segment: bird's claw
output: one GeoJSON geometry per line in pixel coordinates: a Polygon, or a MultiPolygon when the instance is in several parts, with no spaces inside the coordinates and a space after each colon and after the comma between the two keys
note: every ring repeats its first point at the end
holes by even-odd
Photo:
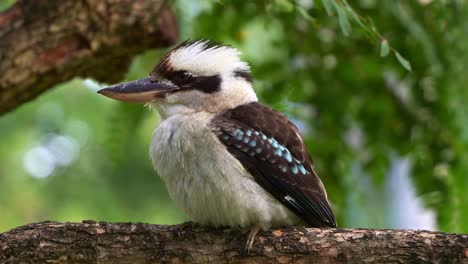
{"type": "Polygon", "coordinates": [[[261,228],[257,226],[250,230],[246,243],[242,249],[240,254],[241,256],[245,256],[249,255],[251,249],[253,245],[254,239],[255,241],[256,236],[260,229],[261,228]]]}

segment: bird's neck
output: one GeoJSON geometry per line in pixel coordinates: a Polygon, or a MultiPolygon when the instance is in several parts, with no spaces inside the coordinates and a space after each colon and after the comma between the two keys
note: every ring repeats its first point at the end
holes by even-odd
{"type": "Polygon", "coordinates": [[[154,109],[156,109],[159,114],[161,118],[161,120],[164,120],[169,118],[173,116],[182,114],[187,115],[196,113],[197,112],[193,109],[182,104],[174,104],[162,103],[158,103],[152,105],[154,109]]]}

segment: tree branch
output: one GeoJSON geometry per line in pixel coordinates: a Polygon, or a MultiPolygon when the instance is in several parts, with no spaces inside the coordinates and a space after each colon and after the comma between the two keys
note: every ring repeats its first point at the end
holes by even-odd
{"type": "Polygon", "coordinates": [[[66,81],[76,76],[91,77],[103,82],[118,82],[127,70],[133,56],[149,48],[166,47],[174,43],[178,35],[178,29],[175,17],[168,7],[163,5],[164,0],[62,0],[58,1],[40,0],[19,0],[11,8],[0,14],[0,114],[10,111],[21,104],[30,100],[56,84],[66,81]]]}
{"type": "Polygon", "coordinates": [[[112,223],[85,221],[81,223],[44,222],[19,227],[0,235],[0,263],[274,263],[425,263],[468,263],[468,235],[436,232],[407,230],[338,229],[294,228],[277,229],[259,233],[249,256],[241,257],[239,253],[246,240],[246,233],[231,229],[210,229],[189,223],[171,226],[155,225],[139,223],[112,223]]]}

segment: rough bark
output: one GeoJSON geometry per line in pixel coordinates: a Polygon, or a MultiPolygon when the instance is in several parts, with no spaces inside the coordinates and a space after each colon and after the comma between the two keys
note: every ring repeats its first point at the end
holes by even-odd
{"type": "Polygon", "coordinates": [[[189,223],[171,226],[167,226],[138,223],[112,223],[85,221],[81,223],[44,222],[19,227],[0,235],[0,263],[468,263],[468,234],[449,234],[438,232],[407,230],[339,229],[293,228],[277,229],[259,233],[248,257],[238,254],[246,241],[246,233],[231,229],[209,229],[189,223]]]}
{"type": "Polygon", "coordinates": [[[164,0],[62,0],[58,1],[40,0],[20,0],[9,9],[0,14],[0,114],[11,110],[23,103],[31,100],[54,85],[78,76],[95,78],[99,81],[111,83],[121,80],[129,65],[133,56],[149,48],[164,47],[174,44],[178,35],[177,23],[173,14],[164,4],[164,0]]]}

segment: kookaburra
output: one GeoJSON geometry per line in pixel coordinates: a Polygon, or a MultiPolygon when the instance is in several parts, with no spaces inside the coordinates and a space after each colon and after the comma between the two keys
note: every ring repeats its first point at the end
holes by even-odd
{"type": "Polygon", "coordinates": [[[252,229],[250,240],[259,229],[297,225],[304,225],[312,227],[335,227],[336,223],[324,186],[314,170],[310,156],[297,127],[283,114],[259,103],[252,85],[252,78],[248,64],[241,60],[239,51],[234,48],[204,40],[184,42],[167,53],[147,78],[115,85],[98,91],[103,95],[121,101],[147,103],[159,112],[162,119],[153,134],[150,153],[154,166],[163,180],[172,199],[194,221],[207,226],[227,226],[252,229]]]}

